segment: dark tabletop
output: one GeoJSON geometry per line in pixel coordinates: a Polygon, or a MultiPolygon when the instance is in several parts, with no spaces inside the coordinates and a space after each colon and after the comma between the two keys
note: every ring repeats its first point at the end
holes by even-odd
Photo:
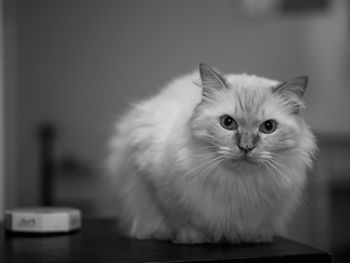
{"type": "Polygon", "coordinates": [[[275,238],[274,242],[265,244],[255,244],[233,245],[224,244],[214,245],[176,245],[170,242],[158,241],[142,241],[130,239],[122,236],[116,231],[113,221],[108,219],[96,219],[94,220],[85,220],[80,231],[74,233],[62,235],[37,236],[23,235],[12,235],[5,232],[2,226],[0,232],[0,262],[58,262],[62,263],[67,262],[185,262],[331,262],[330,255],[317,249],[292,241],[279,237],[275,238]]]}

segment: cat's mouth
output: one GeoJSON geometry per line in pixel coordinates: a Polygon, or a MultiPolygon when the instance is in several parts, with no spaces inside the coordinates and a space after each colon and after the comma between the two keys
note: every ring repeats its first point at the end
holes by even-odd
{"type": "Polygon", "coordinates": [[[255,158],[248,154],[244,154],[239,157],[239,161],[244,162],[251,163],[255,163],[257,162],[256,158],[255,158]]]}
{"type": "Polygon", "coordinates": [[[257,157],[250,154],[242,154],[238,156],[234,156],[232,159],[232,162],[236,163],[251,164],[257,164],[259,163],[259,159],[257,157]]]}
{"type": "Polygon", "coordinates": [[[241,155],[237,156],[233,156],[230,158],[225,162],[224,162],[226,167],[229,169],[248,169],[253,168],[255,169],[259,167],[261,162],[258,161],[260,160],[256,158],[249,155],[241,155]]]}

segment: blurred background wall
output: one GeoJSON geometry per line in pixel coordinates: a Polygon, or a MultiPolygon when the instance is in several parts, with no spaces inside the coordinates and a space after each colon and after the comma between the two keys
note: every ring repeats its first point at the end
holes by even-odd
{"type": "MultiPolygon", "coordinates": [[[[350,132],[349,43],[349,6],[347,0],[321,1],[309,1],[311,8],[297,8],[288,12],[271,12],[265,7],[276,1],[179,0],[175,1],[153,0],[144,1],[126,0],[76,0],[70,1],[48,0],[4,0],[5,49],[6,169],[6,206],[11,207],[43,204],[42,187],[42,150],[43,136],[53,138],[52,156],[55,161],[51,197],[54,205],[67,204],[81,207],[86,215],[99,215],[99,207],[94,206],[93,200],[104,191],[100,178],[104,158],[108,154],[107,141],[112,132],[112,124],[125,110],[129,103],[152,94],[176,76],[196,69],[199,62],[205,62],[224,72],[251,73],[281,80],[285,80],[301,75],[309,75],[310,85],[306,95],[307,109],[307,119],[319,138],[321,150],[306,200],[307,205],[293,220],[290,236],[318,247],[329,248],[334,243],[332,237],[334,220],[345,219],[343,214],[334,219],[332,191],[341,184],[342,188],[340,200],[348,200],[350,132]],[[253,9],[241,8],[244,2],[253,9]]],[[[346,210],[347,202],[335,202],[345,206],[335,210],[346,210]]],[[[341,241],[342,246],[347,246],[346,241],[341,241]]]]}

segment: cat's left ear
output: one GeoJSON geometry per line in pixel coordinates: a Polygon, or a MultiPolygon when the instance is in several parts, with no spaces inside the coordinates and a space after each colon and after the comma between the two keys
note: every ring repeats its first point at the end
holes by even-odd
{"type": "Polygon", "coordinates": [[[202,93],[205,97],[209,96],[214,93],[212,91],[228,87],[227,83],[224,77],[209,66],[203,63],[199,63],[199,69],[201,81],[201,85],[200,85],[203,89],[202,93]]]}
{"type": "Polygon", "coordinates": [[[308,77],[306,76],[301,76],[286,82],[284,82],[273,88],[273,92],[277,92],[284,95],[288,96],[289,95],[294,95],[298,97],[300,99],[302,98],[304,94],[308,84],[308,77]]]}

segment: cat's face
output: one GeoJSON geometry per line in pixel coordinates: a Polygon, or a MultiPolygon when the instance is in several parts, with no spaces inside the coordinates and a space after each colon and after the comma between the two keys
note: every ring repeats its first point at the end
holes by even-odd
{"type": "Polygon", "coordinates": [[[292,85],[302,85],[301,79],[281,85],[275,81],[248,75],[232,75],[225,78],[220,76],[222,83],[215,83],[215,78],[210,78],[211,83],[206,83],[206,76],[202,75],[202,84],[208,86],[203,88],[203,100],[196,108],[191,121],[191,125],[194,135],[208,145],[207,150],[226,163],[234,165],[252,163],[262,163],[273,159],[277,156],[287,156],[300,142],[300,121],[299,112],[303,105],[298,93],[291,92],[292,85]]]}

